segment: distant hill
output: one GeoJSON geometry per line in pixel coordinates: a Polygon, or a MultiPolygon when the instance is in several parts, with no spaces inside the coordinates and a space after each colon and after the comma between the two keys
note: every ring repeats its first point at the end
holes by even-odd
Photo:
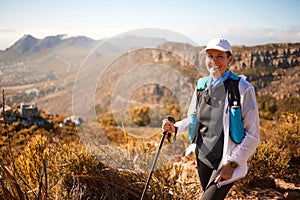
{"type": "Polygon", "coordinates": [[[59,45],[85,47],[92,48],[96,43],[96,41],[91,39],[84,36],[72,37],[67,37],[67,35],[48,36],[43,39],[38,39],[30,35],[25,35],[17,41],[11,46],[4,51],[0,52],[0,58],[2,62],[6,62],[15,61],[17,57],[21,57],[22,59],[27,56],[29,56],[34,53],[39,53],[42,51],[53,48],[59,45]]]}
{"type": "MultiPolygon", "coordinates": [[[[60,46],[64,46],[64,48],[70,47],[87,48],[92,49],[95,45],[99,45],[104,40],[94,40],[90,38],[84,36],[70,37],[64,34],[53,36],[49,36],[42,39],[38,39],[30,35],[26,34],[22,37],[11,46],[4,51],[0,51],[0,57],[2,62],[7,62],[15,60],[17,56],[29,56],[34,53],[39,53],[42,51],[60,46]]],[[[114,47],[119,50],[124,49],[129,49],[134,47],[147,46],[155,46],[162,43],[166,42],[166,39],[154,38],[146,38],[135,36],[126,35],[122,37],[116,38],[109,41],[110,45],[114,47]]]]}
{"type": "MultiPolygon", "coordinates": [[[[42,39],[37,39],[30,35],[25,35],[4,51],[0,51],[0,87],[6,89],[8,102],[18,104],[22,101],[34,101],[38,103],[41,108],[50,112],[65,113],[71,113],[71,108],[73,84],[79,69],[85,59],[91,52],[94,48],[98,46],[96,53],[98,58],[90,62],[100,62],[98,57],[103,58],[108,55],[118,55],[131,49],[142,47],[154,47],[165,42],[165,39],[157,38],[147,38],[136,36],[131,36],[127,35],[105,40],[93,40],[85,36],[69,37],[65,35],[49,36],[42,39]],[[26,90],[38,88],[39,94],[26,94],[26,90]]],[[[103,64],[98,63],[97,69],[104,68],[103,64]]]]}
{"type": "Polygon", "coordinates": [[[12,51],[19,54],[20,55],[28,51],[39,42],[39,40],[35,38],[30,35],[24,35],[23,37],[18,40],[15,44],[10,47],[11,48],[6,49],[6,52],[12,51]]]}
{"type": "MultiPolygon", "coordinates": [[[[0,86],[6,90],[8,104],[18,104],[24,101],[35,101],[39,107],[52,113],[71,114],[75,80],[81,79],[83,87],[77,94],[82,97],[82,102],[76,103],[86,103],[95,99],[95,107],[103,111],[109,109],[113,92],[118,83],[128,75],[127,79],[138,80],[146,81],[151,78],[151,73],[137,70],[147,66],[167,66],[179,72],[183,78],[171,76],[167,73],[157,75],[163,80],[170,81],[171,85],[177,85],[181,88],[193,88],[197,79],[207,73],[204,64],[204,55],[199,53],[204,47],[180,43],[170,42],[160,38],[148,38],[129,35],[109,40],[94,40],[83,36],[69,37],[65,35],[49,36],[42,39],[37,39],[30,35],[25,35],[4,51],[0,51],[0,86]],[[92,88],[88,87],[95,82],[99,85],[92,88]],[[133,71],[137,72],[134,76],[129,74],[133,71]],[[93,95],[88,95],[90,89],[93,95]]],[[[249,80],[255,87],[258,95],[269,95],[279,99],[287,97],[299,98],[299,81],[300,43],[271,44],[254,46],[234,46],[233,49],[235,57],[231,66],[232,70],[247,75],[249,80]]],[[[160,104],[176,102],[176,98],[167,87],[157,83],[153,83],[136,88],[132,96],[132,101],[138,101],[153,104],[160,104]]],[[[143,84],[137,82],[133,84],[143,84]]]]}

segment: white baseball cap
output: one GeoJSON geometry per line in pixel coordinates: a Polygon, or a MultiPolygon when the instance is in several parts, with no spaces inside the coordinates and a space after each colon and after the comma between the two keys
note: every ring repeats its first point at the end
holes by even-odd
{"type": "Polygon", "coordinates": [[[206,48],[201,51],[205,51],[209,49],[214,49],[227,52],[228,50],[231,54],[232,53],[232,49],[230,44],[227,39],[223,38],[215,38],[207,42],[207,44],[206,48]]]}

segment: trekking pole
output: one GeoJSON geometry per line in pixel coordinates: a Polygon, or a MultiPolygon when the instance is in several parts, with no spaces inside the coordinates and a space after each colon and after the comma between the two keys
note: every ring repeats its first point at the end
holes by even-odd
{"type": "MultiPolygon", "coordinates": [[[[164,131],[162,135],[162,137],[159,145],[158,150],[156,153],[151,169],[151,170],[146,183],[142,194],[141,200],[143,200],[145,194],[151,179],[152,175],[154,171],[155,166],[163,144],[165,137],[168,133],[164,131]]],[[[174,123],[175,123],[174,117],[172,116],[167,116],[166,119],[171,122],[174,123]]]]}

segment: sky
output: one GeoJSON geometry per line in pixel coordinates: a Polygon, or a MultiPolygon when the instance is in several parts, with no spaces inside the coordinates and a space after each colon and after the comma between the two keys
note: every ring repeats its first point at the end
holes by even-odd
{"type": "Polygon", "coordinates": [[[163,29],[169,30],[184,35],[192,40],[198,45],[205,45],[208,40],[215,37],[225,37],[234,45],[243,45],[250,46],[270,43],[293,42],[300,42],[300,20],[299,16],[300,0],[253,0],[249,1],[233,0],[214,0],[210,1],[196,0],[118,0],[19,0],[0,0],[0,50],[4,50],[10,46],[25,34],[29,34],[40,39],[53,35],[66,34],[70,36],[85,36],[95,39],[109,38],[126,32],[144,28],[163,29]]]}

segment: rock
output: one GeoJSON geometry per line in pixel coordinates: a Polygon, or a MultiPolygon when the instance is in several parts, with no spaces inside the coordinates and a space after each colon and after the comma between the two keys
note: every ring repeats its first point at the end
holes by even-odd
{"type": "Polygon", "coordinates": [[[72,123],[73,123],[77,126],[79,126],[83,121],[82,117],[78,116],[71,116],[66,118],[65,117],[63,124],[66,125],[72,123]]]}
{"type": "Polygon", "coordinates": [[[276,188],[282,192],[284,192],[284,198],[288,200],[299,200],[300,198],[300,187],[295,185],[294,183],[288,183],[281,179],[275,179],[276,188]]]}
{"type": "Polygon", "coordinates": [[[274,180],[275,182],[276,188],[277,188],[283,191],[291,190],[292,191],[296,191],[300,192],[300,187],[295,185],[294,183],[288,183],[281,179],[278,179],[278,178],[274,180]]]}
{"type": "Polygon", "coordinates": [[[288,191],[284,193],[284,198],[288,200],[299,200],[300,198],[300,192],[298,191],[288,191]]]}

